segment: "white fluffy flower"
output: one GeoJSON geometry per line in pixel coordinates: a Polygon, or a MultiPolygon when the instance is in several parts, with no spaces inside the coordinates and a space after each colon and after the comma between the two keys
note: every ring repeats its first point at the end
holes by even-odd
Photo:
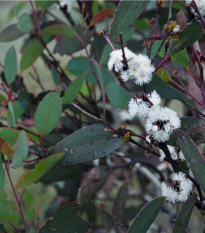
{"type": "MultiPolygon", "coordinates": [[[[205,0],[195,0],[197,6],[202,16],[205,15],[205,0]]],[[[191,0],[185,0],[186,4],[189,5],[191,5],[189,4],[193,1],[191,0]]],[[[194,15],[197,15],[196,11],[191,7],[191,10],[194,15]]]]}
{"type": "Polygon", "coordinates": [[[164,142],[168,140],[170,136],[173,132],[173,130],[179,128],[181,124],[180,118],[177,115],[177,113],[170,109],[165,107],[166,108],[160,108],[158,105],[150,109],[147,119],[146,120],[145,128],[148,134],[152,135],[152,137],[156,140],[160,142],[164,142]],[[154,125],[157,125],[159,130],[157,131],[152,130],[154,125]],[[152,124],[152,128],[151,126],[152,124]]]}
{"type": "MultiPolygon", "coordinates": [[[[172,159],[175,160],[181,160],[181,161],[185,160],[185,158],[182,152],[180,151],[182,150],[177,150],[175,147],[168,145],[168,148],[170,152],[171,156],[172,159]]],[[[160,152],[160,161],[163,161],[165,157],[165,155],[163,151],[161,149],[160,152]]]]}
{"type": "Polygon", "coordinates": [[[70,12],[71,10],[71,0],[60,0],[59,3],[61,7],[65,7],[66,5],[67,9],[67,12],[70,12]]]}
{"type": "Polygon", "coordinates": [[[155,90],[149,94],[145,94],[141,93],[137,95],[133,98],[130,101],[128,105],[128,110],[131,116],[133,117],[136,115],[138,115],[140,117],[145,117],[148,115],[150,108],[152,108],[160,103],[161,99],[160,97],[155,90]]]}
{"type": "Polygon", "coordinates": [[[192,182],[187,178],[186,177],[184,173],[180,172],[178,173],[174,173],[171,175],[171,179],[173,182],[173,187],[169,186],[164,182],[162,182],[161,187],[161,189],[162,195],[166,197],[166,200],[173,203],[178,202],[183,202],[187,200],[189,195],[192,188],[192,182]]]}

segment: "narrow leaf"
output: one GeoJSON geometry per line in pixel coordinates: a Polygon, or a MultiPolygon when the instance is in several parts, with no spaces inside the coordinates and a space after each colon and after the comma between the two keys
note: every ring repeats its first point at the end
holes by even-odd
{"type": "Polygon", "coordinates": [[[96,124],[76,131],[72,134],[68,136],[54,146],[51,152],[61,152],[65,151],[66,153],[64,158],[60,161],[59,165],[63,167],[67,166],[86,162],[101,158],[108,155],[125,143],[124,142],[123,138],[115,137],[112,132],[109,131],[106,127],[101,124],[96,124]]]}
{"type": "Polygon", "coordinates": [[[186,229],[190,218],[196,201],[196,195],[193,195],[188,198],[179,214],[177,221],[176,219],[176,224],[174,228],[173,233],[182,233],[186,232],[186,229]]]}
{"type": "Polygon", "coordinates": [[[64,95],[63,98],[63,104],[68,104],[70,103],[75,99],[82,87],[84,79],[84,76],[80,76],[82,77],[79,77],[72,82],[66,90],[64,95]]]}
{"type": "Polygon", "coordinates": [[[24,180],[24,184],[27,185],[29,185],[35,182],[36,181],[52,168],[54,165],[62,159],[65,153],[64,152],[62,153],[57,153],[53,154],[46,158],[42,160],[36,165],[34,169],[29,170],[24,180]]]}
{"type": "Polygon", "coordinates": [[[44,29],[43,30],[42,32],[45,36],[46,34],[51,35],[59,35],[67,37],[74,37],[75,35],[75,31],[70,27],[66,25],[51,25],[53,26],[49,26],[44,29]]]}
{"type": "Polygon", "coordinates": [[[5,77],[8,83],[10,84],[15,80],[17,69],[17,59],[16,52],[14,48],[15,47],[12,47],[7,51],[6,56],[4,62],[4,69],[5,77]]]}
{"type": "Polygon", "coordinates": [[[8,121],[10,127],[15,127],[16,125],[14,111],[13,106],[11,101],[9,101],[8,104],[8,112],[9,112],[8,116],[10,115],[12,117],[8,117],[8,121]]]}
{"type": "Polygon", "coordinates": [[[113,40],[119,40],[119,32],[124,32],[130,29],[131,26],[140,15],[145,8],[149,2],[150,1],[131,1],[121,0],[115,13],[113,21],[110,28],[109,35],[110,39],[113,40]]]}
{"type": "Polygon", "coordinates": [[[40,103],[36,111],[34,119],[35,125],[35,126],[37,130],[41,136],[45,135],[49,133],[54,129],[58,122],[60,118],[62,109],[62,100],[60,97],[60,92],[55,92],[57,93],[50,93],[45,96],[42,102],[43,103],[40,103]]]}
{"type": "Polygon", "coordinates": [[[22,32],[18,30],[17,25],[18,24],[13,24],[11,25],[10,25],[3,29],[0,34],[0,42],[10,42],[15,40],[23,36],[25,34],[23,33],[22,32]]]}
{"type": "Polygon", "coordinates": [[[114,9],[107,9],[103,10],[97,13],[92,19],[90,23],[90,26],[94,25],[99,22],[100,22],[106,18],[107,17],[112,15],[115,11],[114,9]]]}
{"type": "Polygon", "coordinates": [[[23,160],[27,158],[28,152],[28,145],[27,136],[25,132],[26,131],[21,131],[20,135],[19,133],[19,139],[18,137],[17,143],[15,147],[15,150],[12,161],[12,164],[14,168],[22,166],[21,165],[23,160]]]}
{"type": "Polygon", "coordinates": [[[127,233],[146,233],[156,218],[161,207],[163,203],[164,199],[164,197],[159,197],[152,200],[143,207],[139,213],[138,213],[130,227],[127,233]]]}
{"type": "Polygon", "coordinates": [[[52,6],[55,2],[56,1],[43,1],[35,0],[35,3],[36,7],[40,8],[39,7],[43,9],[41,10],[46,10],[52,6]]]}
{"type": "Polygon", "coordinates": [[[0,189],[3,189],[4,187],[5,175],[5,171],[3,167],[3,161],[1,151],[0,154],[0,189]]]}
{"type": "Polygon", "coordinates": [[[204,157],[195,144],[192,139],[183,132],[181,131],[177,131],[178,138],[178,142],[182,151],[184,155],[188,166],[189,166],[195,177],[198,181],[203,191],[205,192],[205,181],[204,177],[205,165],[205,159],[204,157]]]}

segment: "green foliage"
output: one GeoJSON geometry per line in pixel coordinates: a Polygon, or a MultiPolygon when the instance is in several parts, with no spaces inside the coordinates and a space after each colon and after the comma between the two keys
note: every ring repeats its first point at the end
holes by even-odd
{"type": "Polygon", "coordinates": [[[110,132],[108,128],[100,124],[94,124],[96,125],[89,126],[79,130],[63,139],[63,140],[56,144],[52,150],[52,152],[65,152],[64,158],[60,161],[59,165],[63,167],[83,163],[104,157],[108,155],[125,143],[121,137],[114,136],[112,132],[110,132]]]}
{"type": "Polygon", "coordinates": [[[19,30],[20,31],[24,33],[30,32],[30,31],[34,29],[30,15],[25,13],[26,14],[22,14],[19,19],[18,25],[17,26],[19,30]]]}
{"type": "Polygon", "coordinates": [[[186,50],[183,50],[171,56],[171,58],[172,58],[176,61],[182,65],[186,68],[190,67],[189,66],[188,56],[186,50]]]}
{"type": "Polygon", "coordinates": [[[7,82],[11,84],[15,79],[17,71],[17,61],[16,52],[14,48],[15,47],[11,47],[7,52],[4,62],[4,67],[5,77],[7,81],[7,82]]]}
{"type": "Polygon", "coordinates": [[[23,36],[25,34],[23,33],[22,32],[18,30],[17,25],[18,24],[12,24],[8,26],[1,31],[0,36],[0,42],[8,42],[13,41],[23,36]]]}
{"type": "Polygon", "coordinates": [[[12,146],[16,144],[19,134],[18,135],[17,131],[11,129],[5,128],[1,128],[0,133],[0,137],[10,144],[12,146]]]}
{"type": "Polygon", "coordinates": [[[42,33],[48,35],[59,35],[67,37],[73,37],[75,36],[75,32],[72,28],[65,25],[51,25],[53,26],[46,27],[43,31],[42,33]]]}
{"type": "Polygon", "coordinates": [[[26,175],[25,180],[24,178],[24,183],[25,185],[29,185],[33,183],[43,176],[47,171],[48,171],[57,163],[62,159],[65,153],[63,152],[61,153],[56,153],[49,156],[41,161],[36,165],[34,169],[31,169],[26,175]]]}
{"type": "Polygon", "coordinates": [[[58,122],[60,118],[62,110],[62,100],[60,96],[60,92],[56,92],[54,93],[50,93],[45,96],[42,102],[38,107],[36,111],[34,120],[35,122],[35,127],[42,137],[43,136],[49,133],[54,129],[58,122]]]}
{"type": "Polygon", "coordinates": [[[0,154],[0,189],[3,189],[4,188],[5,176],[5,171],[3,167],[3,161],[1,153],[0,154]]]}
{"type": "Polygon", "coordinates": [[[0,217],[1,221],[3,219],[9,221],[7,220],[11,220],[14,214],[14,210],[11,202],[5,198],[6,194],[5,196],[4,190],[3,192],[0,188],[0,209],[1,209],[0,213],[0,217]]]}

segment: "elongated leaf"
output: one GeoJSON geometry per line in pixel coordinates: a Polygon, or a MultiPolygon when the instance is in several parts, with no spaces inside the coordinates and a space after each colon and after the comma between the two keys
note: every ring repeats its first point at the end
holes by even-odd
{"type": "Polygon", "coordinates": [[[168,54],[172,55],[179,52],[181,50],[182,50],[193,43],[197,40],[203,35],[203,31],[201,25],[197,22],[195,21],[189,25],[186,26],[185,30],[179,33],[179,39],[178,41],[174,41],[170,47],[168,54]]]}
{"type": "Polygon", "coordinates": [[[9,143],[9,145],[14,146],[17,141],[19,134],[18,135],[17,131],[10,129],[6,128],[2,128],[0,131],[0,137],[5,140],[5,141],[9,143]]]}
{"type": "Polygon", "coordinates": [[[13,154],[12,164],[14,168],[22,166],[21,165],[23,160],[27,158],[28,152],[28,145],[27,136],[25,132],[26,131],[21,131],[21,133],[19,135],[15,149],[14,156],[13,154]]]}
{"type": "Polygon", "coordinates": [[[112,212],[115,217],[120,220],[123,220],[125,209],[125,204],[127,199],[128,193],[128,182],[127,179],[121,187],[115,199],[113,206],[113,208],[112,212]]]}
{"type": "Polygon", "coordinates": [[[70,103],[75,99],[82,87],[84,79],[84,76],[80,76],[82,77],[79,77],[72,82],[66,90],[64,95],[63,98],[63,104],[68,104],[70,103]]]}
{"type": "Polygon", "coordinates": [[[23,33],[22,32],[18,30],[17,25],[18,24],[13,24],[11,25],[10,25],[3,29],[0,34],[0,42],[8,42],[13,41],[19,38],[25,34],[23,33]]]}
{"type": "Polygon", "coordinates": [[[8,116],[10,115],[12,117],[8,117],[8,122],[10,127],[15,127],[16,125],[15,117],[14,112],[13,106],[11,101],[9,101],[8,104],[8,113],[9,111],[8,116]]]}
{"type": "Polygon", "coordinates": [[[5,175],[5,171],[3,167],[3,161],[2,156],[0,151],[0,189],[3,189],[4,187],[5,175]]]}
{"type": "Polygon", "coordinates": [[[49,133],[54,129],[58,122],[59,121],[62,109],[62,100],[60,97],[60,92],[55,92],[57,93],[48,93],[44,98],[41,104],[40,103],[36,111],[34,119],[36,129],[40,134],[41,136],[45,135],[49,133]]]}
{"type": "Polygon", "coordinates": [[[78,210],[79,209],[77,205],[71,202],[63,202],[53,217],[52,220],[48,220],[46,224],[41,228],[40,233],[53,233],[54,228],[56,232],[67,233],[84,233],[88,232],[89,228],[88,224],[77,214],[78,210]]]}
{"type": "Polygon", "coordinates": [[[67,37],[74,37],[75,35],[75,31],[70,27],[66,25],[51,25],[53,26],[49,26],[44,29],[42,33],[45,35],[47,34],[50,35],[59,35],[67,37]]]}
{"type": "Polygon", "coordinates": [[[15,79],[17,70],[17,61],[16,52],[14,48],[15,47],[12,47],[7,51],[6,56],[4,62],[4,71],[5,77],[7,81],[7,82],[11,84],[15,79]]]}
{"type": "Polygon", "coordinates": [[[183,50],[179,52],[174,54],[174,55],[171,56],[171,58],[172,58],[176,61],[182,65],[186,68],[190,67],[189,66],[189,62],[188,57],[186,50],[183,50]]]}
{"type": "Polygon", "coordinates": [[[188,166],[189,166],[195,177],[198,181],[199,182],[202,189],[205,193],[205,181],[204,177],[205,165],[205,159],[204,157],[195,144],[190,137],[185,134],[185,133],[181,131],[177,131],[178,135],[179,136],[177,140],[184,155],[188,166]]]}
{"type": "Polygon", "coordinates": [[[30,170],[27,174],[24,180],[24,184],[27,185],[29,185],[33,183],[43,176],[46,172],[47,172],[57,163],[62,159],[65,153],[63,152],[59,153],[57,153],[53,154],[46,158],[42,160],[36,165],[34,169],[30,170]]]}
{"type": "Polygon", "coordinates": [[[39,7],[43,9],[41,10],[46,10],[52,6],[55,2],[56,1],[43,1],[35,0],[35,3],[36,7],[40,8],[39,7]]]}
{"type": "Polygon", "coordinates": [[[67,166],[86,162],[107,156],[122,145],[124,144],[124,138],[114,137],[112,132],[111,132],[104,126],[100,124],[94,124],[96,125],[89,126],[82,129],[78,130],[61,141],[55,145],[51,152],[61,152],[65,151],[66,153],[64,158],[60,161],[59,165],[63,167],[67,166]]]}
{"type": "Polygon", "coordinates": [[[107,17],[113,14],[115,11],[114,9],[106,9],[104,10],[103,10],[97,13],[92,19],[90,23],[90,26],[94,25],[99,22],[103,20],[107,17]]]}
{"type": "Polygon", "coordinates": [[[139,213],[138,213],[130,227],[127,233],[146,233],[156,218],[159,211],[163,203],[164,199],[164,197],[159,197],[152,200],[143,207],[139,213]]]}
{"type": "Polygon", "coordinates": [[[128,107],[128,102],[130,101],[131,97],[129,93],[123,88],[114,83],[108,83],[107,88],[107,95],[109,100],[114,107],[118,108],[122,108],[127,109],[128,107]]]}
{"type": "Polygon", "coordinates": [[[176,99],[185,104],[188,108],[192,109],[194,105],[194,101],[187,97],[180,91],[174,88],[170,85],[157,76],[155,74],[154,77],[150,83],[148,85],[149,88],[153,90],[156,90],[159,94],[167,99],[176,99]]]}
{"type": "Polygon", "coordinates": [[[149,2],[150,1],[131,1],[121,0],[115,13],[113,21],[110,28],[109,35],[110,39],[113,40],[119,40],[119,32],[124,32],[128,30],[135,21],[138,18],[149,2]]]}
{"type": "Polygon", "coordinates": [[[18,26],[19,31],[23,32],[24,33],[29,32],[34,28],[32,23],[31,16],[29,14],[25,13],[21,15],[19,19],[18,26]]]}
{"type": "Polygon", "coordinates": [[[188,198],[179,214],[176,224],[174,228],[173,233],[183,233],[185,232],[190,218],[196,201],[196,195],[192,195],[192,196],[188,198]]]}
{"type": "MultiPolygon", "coordinates": [[[[22,71],[30,67],[41,54],[44,48],[44,47],[38,39],[33,39],[26,47],[23,51],[23,54],[20,63],[20,68],[22,71]]],[[[44,41],[46,44],[51,40],[51,36],[49,35],[44,35],[43,37],[44,41]]],[[[42,30],[42,34],[43,36],[43,32],[42,30]]]]}

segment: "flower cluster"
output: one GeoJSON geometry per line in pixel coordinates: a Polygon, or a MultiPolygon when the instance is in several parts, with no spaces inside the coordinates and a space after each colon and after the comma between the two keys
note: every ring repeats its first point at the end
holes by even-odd
{"type": "MultiPolygon", "coordinates": [[[[181,150],[172,146],[168,145],[168,148],[170,152],[171,156],[172,159],[175,160],[181,160],[181,161],[185,160],[184,154],[181,152],[181,150]]],[[[160,151],[160,161],[163,161],[165,157],[165,153],[161,150],[160,151]]]]}
{"type": "Polygon", "coordinates": [[[146,55],[141,54],[137,55],[127,48],[124,48],[124,54],[125,56],[123,58],[123,52],[121,49],[112,51],[110,55],[110,58],[108,64],[108,69],[110,70],[114,69],[116,72],[120,72],[122,78],[125,82],[129,80],[129,79],[133,79],[137,85],[143,86],[142,85],[150,82],[152,78],[152,74],[155,69],[150,60],[146,55]]]}
{"type": "MultiPolygon", "coordinates": [[[[202,16],[205,15],[205,0],[195,0],[195,2],[198,8],[200,13],[201,13],[202,16]]],[[[197,14],[194,8],[192,7],[191,6],[191,10],[194,15],[198,15],[197,14]]],[[[186,4],[189,5],[191,4],[192,0],[185,0],[186,4]]]]}
{"type": "Polygon", "coordinates": [[[188,179],[184,173],[180,172],[178,173],[173,173],[171,176],[171,185],[169,186],[164,182],[162,182],[161,187],[161,189],[162,195],[166,197],[166,200],[173,203],[178,202],[183,202],[187,200],[189,195],[192,188],[192,182],[188,179]]]}

